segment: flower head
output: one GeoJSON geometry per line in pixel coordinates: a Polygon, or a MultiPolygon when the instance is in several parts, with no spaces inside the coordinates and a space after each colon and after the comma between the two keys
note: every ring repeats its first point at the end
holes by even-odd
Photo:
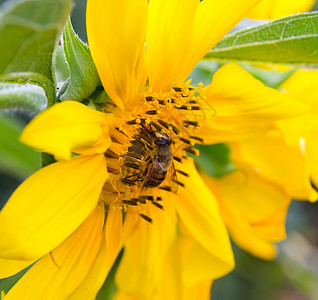
{"type": "Polygon", "coordinates": [[[29,124],[20,139],[29,145],[53,155],[59,161],[40,170],[25,181],[14,193],[0,214],[0,231],[4,241],[0,247],[0,255],[11,274],[38,260],[6,297],[18,298],[28,292],[33,296],[59,299],[68,297],[76,299],[95,296],[120,250],[125,249],[116,277],[118,287],[124,292],[146,298],[157,292],[163,271],[163,263],[178,234],[183,234],[192,240],[184,254],[182,280],[188,288],[223,275],[233,268],[234,262],[227,231],[219,215],[216,199],[199,175],[189,154],[197,155],[198,151],[193,148],[195,143],[210,143],[231,141],[256,135],[269,129],[274,121],[295,116],[306,110],[306,106],[279,92],[266,87],[237,65],[229,64],[221,68],[214,76],[212,84],[206,87],[192,86],[190,81],[185,81],[191,70],[200,59],[257,1],[179,1],[145,0],[95,1],[89,0],[87,5],[87,26],[90,49],[102,82],[110,100],[99,107],[99,112],[74,101],[66,101],[56,104],[39,115],[29,124]],[[41,284],[33,285],[34,279],[41,280],[41,284]]]}

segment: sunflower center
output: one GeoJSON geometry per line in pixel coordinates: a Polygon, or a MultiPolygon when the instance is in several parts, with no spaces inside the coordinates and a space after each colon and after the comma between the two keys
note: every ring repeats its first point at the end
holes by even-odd
{"type": "MultiPolygon", "coordinates": [[[[203,143],[202,138],[195,136],[208,105],[201,94],[202,84],[196,88],[186,83],[171,87],[170,91],[157,93],[149,91],[138,96],[132,109],[125,111],[119,110],[115,113],[118,117],[114,127],[111,131],[112,144],[106,152],[107,165],[111,178],[105,185],[102,194],[106,203],[114,205],[120,205],[124,207],[139,207],[143,204],[150,202],[162,209],[160,191],[177,192],[178,188],[185,187],[182,181],[178,176],[188,176],[180,167],[176,168],[175,163],[182,166],[182,162],[187,159],[187,153],[198,156],[198,151],[192,147],[198,142],[203,143]]],[[[146,215],[141,215],[147,220],[146,215]]]]}

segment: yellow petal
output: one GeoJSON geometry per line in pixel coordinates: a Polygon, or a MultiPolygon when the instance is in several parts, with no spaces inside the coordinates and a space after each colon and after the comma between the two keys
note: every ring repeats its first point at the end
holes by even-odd
{"type": "Polygon", "coordinates": [[[300,12],[310,11],[313,7],[316,1],[312,0],[300,0],[302,1],[296,0],[264,0],[246,15],[248,17],[254,19],[270,19],[272,20],[284,17],[289,15],[296,14],[300,12]]]}
{"type": "Polygon", "coordinates": [[[199,299],[205,300],[209,300],[210,298],[212,282],[211,280],[205,280],[207,281],[203,281],[189,288],[185,289],[184,294],[183,292],[184,298],[184,300],[199,299]]]}
{"type": "MultiPolygon", "coordinates": [[[[215,261],[218,261],[215,268],[209,268],[210,276],[215,278],[223,275],[230,271],[234,266],[234,259],[227,231],[219,214],[218,206],[215,197],[204,183],[202,179],[196,170],[192,159],[188,160],[177,166],[190,175],[189,177],[181,176],[177,180],[185,184],[185,188],[179,187],[177,195],[171,194],[170,199],[175,204],[178,214],[193,238],[197,240],[209,255],[211,260],[214,255],[215,261]]],[[[189,280],[197,281],[201,281],[203,278],[189,276],[189,280]]],[[[193,285],[198,282],[192,282],[193,285]]]]}
{"type": "Polygon", "coordinates": [[[203,175],[205,180],[217,197],[223,219],[229,229],[231,235],[236,243],[245,250],[259,257],[266,259],[273,259],[275,254],[274,247],[270,242],[279,241],[285,238],[285,220],[287,212],[291,199],[282,187],[262,177],[256,172],[245,166],[239,166],[243,170],[234,172],[219,179],[213,179],[207,175],[203,175]]]}
{"type": "Polygon", "coordinates": [[[21,184],[8,201],[4,208],[0,213],[0,235],[2,239],[0,247],[0,257],[6,258],[26,260],[39,258],[53,249],[58,245],[74,231],[96,207],[101,189],[108,176],[105,157],[101,155],[93,156],[79,156],[65,162],[60,162],[52,164],[38,171],[21,184]]]}
{"type": "Polygon", "coordinates": [[[292,197],[298,199],[306,199],[310,198],[313,191],[310,181],[310,172],[307,160],[303,149],[302,140],[295,140],[294,144],[286,143],[281,133],[277,131],[271,131],[257,138],[242,141],[232,145],[233,158],[237,163],[238,165],[243,162],[254,168],[267,179],[282,185],[291,196],[292,197]]]}
{"type": "Polygon", "coordinates": [[[225,222],[230,233],[232,238],[238,246],[248,252],[257,257],[267,260],[273,260],[276,256],[277,252],[275,246],[272,242],[267,240],[260,236],[258,231],[248,224],[239,216],[234,213],[234,211],[228,210],[227,211],[224,205],[221,210],[224,222],[225,222]]]}
{"type": "Polygon", "coordinates": [[[168,85],[173,83],[177,78],[180,72],[184,71],[184,59],[191,49],[191,42],[194,19],[199,0],[152,0],[149,4],[149,11],[147,29],[147,58],[149,66],[149,83],[152,88],[156,90],[163,89],[168,85]]]}
{"type": "Polygon", "coordinates": [[[318,91],[317,87],[318,77],[318,72],[314,69],[300,69],[295,72],[285,81],[281,87],[284,92],[288,93],[298,100],[311,105],[311,110],[307,115],[301,118],[298,118],[291,123],[291,119],[286,125],[286,122],[280,122],[279,127],[283,132],[286,139],[286,135],[290,139],[301,139],[309,161],[311,178],[316,186],[318,185],[318,144],[317,140],[318,128],[318,91]]]}
{"type": "MultiPolygon", "coordinates": [[[[164,271],[162,279],[162,283],[155,296],[154,299],[159,300],[165,299],[166,300],[176,300],[209,299],[211,284],[211,268],[214,269],[213,258],[211,262],[211,256],[205,257],[205,264],[203,265],[198,263],[199,260],[202,261],[201,257],[193,256],[198,253],[189,252],[187,243],[190,241],[185,238],[178,236],[166,256],[164,264],[164,271]],[[201,281],[193,285],[189,285],[189,282],[198,280],[187,280],[187,277],[207,277],[201,274],[210,268],[207,280],[201,281]],[[192,264],[191,271],[189,267],[189,262],[192,264]],[[191,274],[188,273],[190,270],[191,274]]],[[[190,244],[198,244],[191,239],[190,244]]]]}
{"type": "Polygon", "coordinates": [[[154,90],[163,89],[174,82],[183,82],[188,76],[193,68],[208,51],[245,16],[246,12],[261,0],[239,1],[230,0],[222,1],[205,0],[201,2],[197,0],[154,0],[149,3],[149,14],[147,28],[147,56],[149,71],[149,79],[150,85],[154,90]]]}
{"type": "Polygon", "coordinates": [[[33,266],[9,292],[6,296],[4,300],[17,299],[65,299],[71,294],[73,290],[77,288],[85,278],[94,263],[99,250],[102,237],[102,232],[104,217],[104,211],[98,207],[73,234],[59,246],[52,251],[52,257],[49,253],[33,266]]]}
{"type": "Polygon", "coordinates": [[[226,0],[222,1],[208,0],[200,2],[196,12],[193,30],[187,34],[189,37],[192,32],[192,42],[187,52],[187,56],[184,57],[183,66],[179,73],[178,81],[182,81],[186,79],[189,74],[194,67],[209,50],[213,47],[242,19],[251,8],[262,0],[226,0]]]}
{"type": "Polygon", "coordinates": [[[201,135],[204,139],[205,143],[212,143],[225,142],[245,138],[268,129],[273,121],[280,120],[297,116],[309,110],[309,106],[297,101],[282,93],[266,86],[236,64],[232,63],[224,66],[217,71],[213,77],[212,83],[203,90],[203,95],[207,97],[208,104],[215,110],[207,115],[206,122],[203,123],[201,129],[201,135]]]}
{"type": "MultiPolygon", "coordinates": [[[[182,276],[184,269],[183,264],[186,250],[185,247],[184,238],[176,237],[176,239],[165,257],[163,268],[163,274],[160,286],[152,297],[145,299],[154,300],[183,300],[204,299],[208,300],[210,295],[211,281],[210,279],[191,286],[186,286],[183,281],[182,276]]],[[[146,298],[126,294],[120,290],[115,294],[114,300],[141,300],[146,298]]],[[[193,272],[201,274],[201,266],[198,265],[193,272]]]]}
{"type": "Polygon", "coordinates": [[[198,285],[202,282],[211,281],[212,279],[216,279],[229,273],[234,267],[234,261],[231,266],[225,264],[223,260],[213,254],[200,244],[197,242],[193,242],[190,248],[187,256],[184,263],[182,276],[184,284],[187,288],[198,285]]]}
{"type": "Polygon", "coordinates": [[[104,231],[107,233],[103,236],[99,252],[93,265],[85,279],[77,289],[68,298],[68,300],[90,300],[88,299],[94,300],[101,287],[106,279],[107,275],[115,260],[118,254],[122,247],[122,241],[121,237],[122,227],[122,212],[121,208],[117,208],[110,206],[108,209],[107,217],[104,231]]]}
{"type": "Polygon", "coordinates": [[[23,260],[5,259],[0,258],[0,278],[4,278],[9,277],[19,272],[29,266],[37,260],[26,260],[28,261],[23,260]]]}
{"type": "Polygon", "coordinates": [[[318,80],[318,71],[315,69],[301,69],[296,71],[281,85],[281,89],[285,92],[289,94],[294,98],[305,103],[310,104],[312,108],[311,112],[318,113],[318,100],[317,102],[318,94],[317,84],[318,80]]]}
{"type": "Polygon", "coordinates": [[[163,203],[166,210],[162,211],[151,204],[147,205],[145,214],[153,219],[154,224],[151,224],[139,217],[139,226],[126,242],[124,254],[116,274],[116,283],[119,289],[127,293],[145,298],[150,297],[159,286],[162,274],[162,267],[164,258],[175,237],[176,229],[175,218],[171,218],[169,212],[170,208],[169,203],[163,203]]]}
{"type": "Polygon", "coordinates": [[[94,110],[80,103],[73,101],[66,101],[57,104],[42,112],[29,123],[22,133],[20,139],[24,143],[43,152],[53,154],[57,160],[62,159],[66,160],[70,158],[72,152],[81,153],[85,151],[86,154],[104,153],[110,144],[110,139],[108,135],[108,129],[109,121],[105,114],[94,110]]]}
{"type": "Polygon", "coordinates": [[[144,54],[147,16],[148,0],[121,0],[115,1],[93,0],[87,0],[87,32],[90,50],[100,76],[101,80],[106,91],[114,102],[121,108],[130,100],[134,99],[140,85],[144,84],[143,80],[144,66],[142,65],[144,60],[142,56],[144,54]]]}
{"type": "Polygon", "coordinates": [[[318,142],[317,138],[318,130],[318,126],[316,132],[312,135],[308,136],[308,138],[306,139],[308,146],[308,155],[310,163],[310,172],[311,178],[313,182],[316,187],[318,186],[318,142]]]}

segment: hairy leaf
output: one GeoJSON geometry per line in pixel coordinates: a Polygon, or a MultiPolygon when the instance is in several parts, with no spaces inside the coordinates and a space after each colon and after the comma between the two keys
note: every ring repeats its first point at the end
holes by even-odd
{"type": "Polygon", "coordinates": [[[0,109],[22,109],[37,113],[44,109],[46,105],[46,99],[43,91],[40,87],[28,84],[24,85],[14,84],[0,83],[0,109]]]}
{"type": "Polygon", "coordinates": [[[223,38],[204,58],[206,60],[236,61],[260,62],[271,63],[296,64],[301,64],[318,65],[318,12],[305,13],[287,17],[256,27],[238,31],[223,38]]]}
{"type": "Polygon", "coordinates": [[[49,104],[52,104],[55,98],[55,87],[53,71],[53,54],[65,22],[71,10],[72,4],[72,0],[28,0],[24,1],[18,0],[10,0],[2,4],[0,8],[0,81],[14,83],[27,83],[27,82],[41,86],[45,91],[49,104]]]}

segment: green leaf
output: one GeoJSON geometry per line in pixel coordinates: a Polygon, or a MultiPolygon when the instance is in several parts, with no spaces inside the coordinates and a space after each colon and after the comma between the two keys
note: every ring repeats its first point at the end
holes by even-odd
{"type": "Polygon", "coordinates": [[[239,61],[273,63],[294,64],[301,64],[318,65],[318,12],[313,13],[305,13],[291,16],[253,28],[238,31],[225,37],[204,57],[204,60],[239,61]]]}
{"type": "Polygon", "coordinates": [[[72,8],[72,0],[28,0],[24,1],[18,0],[10,0],[1,5],[0,10],[0,81],[10,83],[30,83],[38,85],[43,88],[47,97],[49,106],[55,101],[55,86],[52,63],[53,61],[53,54],[65,22],[72,8]]]}
{"type": "Polygon", "coordinates": [[[95,90],[100,83],[99,75],[92,59],[89,48],[86,44],[81,41],[74,31],[71,24],[70,19],[66,25],[64,29],[63,36],[63,43],[65,55],[66,60],[69,66],[70,74],[70,82],[64,94],[59,98],[62,100],[74,100],[81,101],[85,99],[91,95],[95,90]]]}
{"type": "Polygon", "coordinates": [[[196,148],[200,151],[200,155],[198,157],[194,157],[195,161],[199,167],[203,169],[207,173],[211,176],[218,178],[223,176],[235,170],[235,169],[229,158],[230,152],[229,147],[225,144],[216,144],[212,145],[196,145],[196,148]]]}
{"type": "Polygon", "coordinates": [[[21,109],[28,110],[32,112],[39,112],[45,108],[46,104],[46,98],[44,93],[42,89],[36,86],[28,84],[24,85],[0,83],[0,109],[21,109]]]}
{"type": "Polygon", "coordinates": [[[12,175],[23,179],[27,177],[36,171],[40,168],[40,154],[27,146],[19,142],[19,136],[24,126],[15,119],[2,113],[0,116],[0,171],[3,173],[12,175]]]}

